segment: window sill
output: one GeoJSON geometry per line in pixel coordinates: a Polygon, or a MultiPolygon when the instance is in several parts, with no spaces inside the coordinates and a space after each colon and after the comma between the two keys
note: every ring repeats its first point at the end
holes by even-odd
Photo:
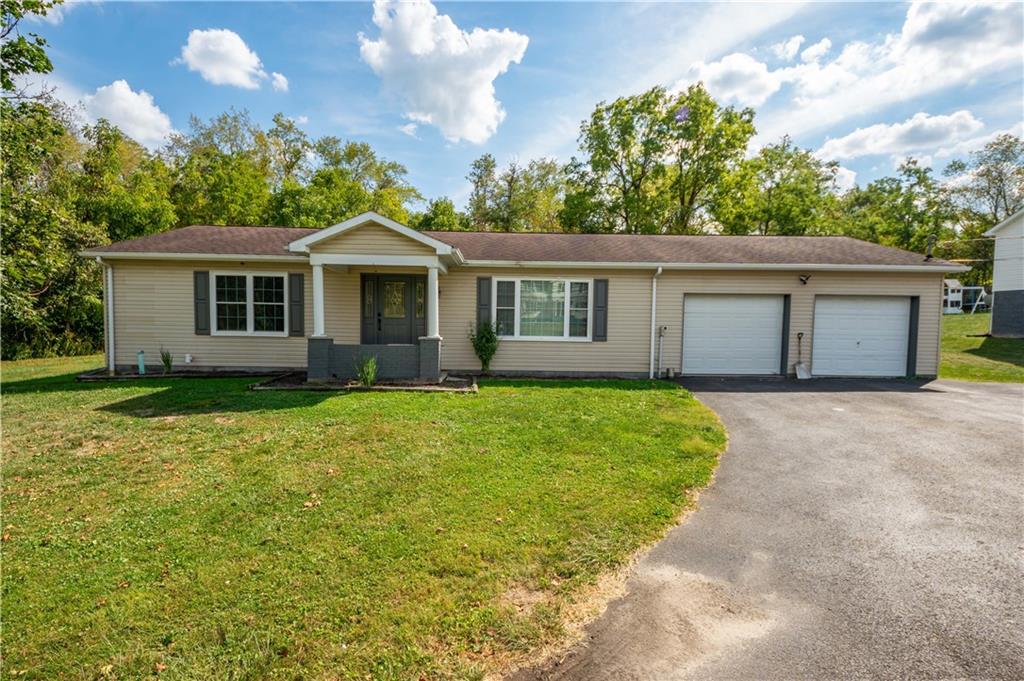
{"type": "Polygon", "coordinates": [[[511,336],[499,336],[500,341],[512,341],[545,342],[568,343],[585,343],[592,342],[591,337],[533,337],[511,336]]]}
{"type": "Polygon", "coordinates": [[[215,331],[211,331],[211,336],[230,337],[262,337],[279,338],[288,337],[288,332],[247,332],[215,331]]]}

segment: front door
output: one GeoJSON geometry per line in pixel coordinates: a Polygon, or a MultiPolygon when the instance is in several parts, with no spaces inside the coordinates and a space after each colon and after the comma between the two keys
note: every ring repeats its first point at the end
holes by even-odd
{"type": "Polygon", "coordinates": [[[414,344],[425,334],[426,290],[425,277],[413,275],[363,274],[361,278],[361,343],[366,344],[414,344]]]}

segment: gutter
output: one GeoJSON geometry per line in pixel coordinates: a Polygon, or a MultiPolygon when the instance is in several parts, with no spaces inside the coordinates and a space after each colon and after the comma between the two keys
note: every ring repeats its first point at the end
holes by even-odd
{"type": "Polygon", "coordinates": [[[656,313],[657,291],[657,280],[664,270],[659,265],[652,276],[651,305],[650,347],[649,378],[653,379],[655,376],[655,357],[656,335],[656,313]]]}
{"type": "Polygon", "coordinates": [[[105,327],[105,334],[107,362],[107,370],[109,375],[114,376],[116,363],[114,323],[114,305],[113,270],[112,266],[100,257],[95,257],[96,262],[104,269],[104,285],[103,289],[104,297],[103,304],[105,327]]]}
{"type": "Polygon", "coordinates": [[[865,264],[777,263],[677,263],[602,261],[533,261],[511,260],[476,260],[466,259],[464,265],[468,267],[542,268],[553,269],[616,269],[639,270],[661,268],[674,271],[740,270],[757,271],[773,270],[790,271],[844,271],[938,273],[967,272],[971,267],[953,264],[905,265],[865,264]]]}
{"type": "Polygon", "coordinates": [[[234,261],[247,262],[252,261],[308,263],[308,257],[299,255],[279,255],[233,254],[190,253],[142,252],[110,252],[95,250],[86,250],[78,254],[83,257],[121,259],[172,260],[207,261],[234,261]]]}

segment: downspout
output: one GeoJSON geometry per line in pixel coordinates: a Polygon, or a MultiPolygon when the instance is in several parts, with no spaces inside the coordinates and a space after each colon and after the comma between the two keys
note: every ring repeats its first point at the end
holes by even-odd
{"type": "Polygon", "coordinates": [[[113,273],[112,266],[106,262],[100,257],[96,257],[96,261],[104,268],[104,296],[103,305],[104,311],[106,351],[107,357],[107,370],[109,375],[115,375],[115,358],[114,317],[113,302],[114,298],[113,289],[113,273]]]}
{"type": "Polygon", "coordinates": [[[658,277],[662,274],[663,269],[660,265],[654,273],[652,279],[651,306],[650,348],[649,376],[652,380],[655,376],[655,359],[656,337],[657,328],[656,323],[657,282],[658,277]]]}

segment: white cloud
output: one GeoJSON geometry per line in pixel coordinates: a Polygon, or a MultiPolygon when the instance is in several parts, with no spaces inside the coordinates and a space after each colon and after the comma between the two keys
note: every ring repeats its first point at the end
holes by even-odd
{"type": "MultiPolygon", "coordinates": [[[[171,64],[184,63],[190,70],[198,72],[206,81],[216,85],[229,85],[246,89],[258,89],[268,76],[259,57],[236,32],[226,29],[217,29],[197,30],[190,31],[187,42],[181,49],[181,56],[171,64]]],[[[275,71],[270,79],[274,90],[287,91],[288,87],[287,77],[275,71]]]]}
{"type": "Polygon", "coordinates": [[[794,59],[805,39],[803,35],[796,35],[783,42],[772,45],[770,49],[778,58],[790,61],[794,59]]]}
{"type": "Polygon", "coordinates": [[[415,123],[408,123],[397,127],[399,128],[397,129],[404,134],[415,139],[418,139],[417,134],[418,125],[415,123]]]}
{"type": "Polygon", "coordinates": [[[733,53],[716,62],[709,64],[699,62],[693,65],[690,70],[691,80],[701,80],[713,95],[721,99],[749,106],[759,106],[780,88],[782,82],[776,73],[770,72],[766,65],[743,53],[733,53]]]}
{"type": "Polygon", "coordinates": [[[939,158],[953,158],[962,157],[972,152],[980,149],[1000,135],[1008,134],[1020,137],[1024,136],[1024,122],[1019,122],[1008,128],[995,130],[988,133],[960,141],[950,146],[939,148],[934,155],[939,158]]]}
{"type": "Polygon", "coordinates": [[[288,93],[289,85],[288,79],[282,74],[274,71],[271,75],[271,84],[274,90],[288,93]]]}
{"type": "Polygon", "coordinates": [[[170,119],[155,103],[153,97],[144,90],[134,91],[125,80],[117,80],[107,85],[99,87],[93,94],[82,96],[80,100],[83,113],[88,122],[94,122],[101,118],[107,119],[129,136],[146,147],[153,148],[162,145],[173,131],[170,119]]]}
{"type": "Polygon", "coordinates": [[[57,25],[61,24],[68,14],[78,6],[88,3],[98,2],[100,0],[65,0],[60,4],[49,7],[45,15],[27,14],[26,19],[33,22],[44,22],[53,25],[57,25]]]}
{"type": "Polygon", "coordinates": [[[309,117],[304,115],[299,115],[297,116],[292,116],[291,119],[294,123],[301,126],[307,124],[309,121],[309,117]]]}
{"type": "Polygon", "coordinates": [[[890,155],[901,157],[911,153],[932,151],[943,144],[967,139],[979,132],[984,126],[983,122],[974,117],[969,111],[961,110],[949,115],[934,116],[921,112],[900,123],[888,124],[878,124],[858,129],[840,138],[828,139],[815,154],[822,159],[851,159],[865,156],[890,155]]]}
{"type": "Polygon", "coordinates": [[[801,59],[806,63],[816,62],[828,52],[832,46],[830,38],[823,38],[823,39],[807,48],[801,52],[801,59]]]}
{"type": "Polygon", "coordinates": [[[836,170],[835,178],[836,190],[841,193],[849,190],[856,186],[856,172],[840,165],[836,170]]]}
{"type": "Polygon", "coordinates": [[[510,30],[483,29],[461,30],[448,15],[440,15],[429,0],[400,3],[394,0],[374,0],[373,22],[381,31],[377,41],[359,33],[361,57],[381,79],[384,88],[400,97],[405,105],[405,115],[413,121],[436,126],[447,140],[454,142],[465,140],[481,144],[492,136],[507,114],[495,95],[494,80],[512,64],[521,62],[529,41],[528,37],[510,30]]]}

